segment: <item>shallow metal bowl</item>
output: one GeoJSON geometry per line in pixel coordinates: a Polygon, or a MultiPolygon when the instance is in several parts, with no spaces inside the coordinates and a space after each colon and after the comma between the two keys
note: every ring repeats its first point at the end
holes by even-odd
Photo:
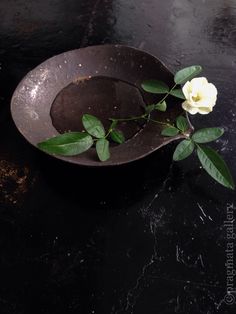
{"type": "MultiPolygon", "coordinates": [[[[61,132],[81,130],[81,117],[83,113],[95,114],[106,124],[109,117],[126,117],[143,111],[142,105],[156,102],[161,99],[161,95],[146,94],[141,88],[142,81],[149,79],[157,79],[166,82],[169,86],[173,86],[173,75],[157,58],[143,51],[130,47],[118,45],[100,45],[69,51],[53,57],[47,60],[28,73],[22,80],[13,94],[11,105],[11,113],[16,126],[21,133],[36,148],[38,143],[46,139],[57,135],[61,132]],[[117,94],[117,90],[111,91],[111,95],[104,90],[102,80],[122,82],[128,86],[133,86],[142,98],[141,106],[136,99],[131,92],[129,98],[129,87],[125,88],[125,92],[120,92],[116,106],[114,100],[109,98],[117,94]],[[81,86],[77,89],[75,85],[78,85],[93,79],[93,84],[87,84],[82,93],[81,86]]],[[[53,157],[72,163],[85,166],[107,166],[125,164],[144,157],[181,136],[167,138],[160,135],[161,129],[160,125],[150,122],[145,124],[123,123],[121,126],[126,134],[128,139],[124,144],[111,146],[111,158],[105,162],[99,161],[93,148],[83,154],[71,157],[57,156],[53,157]]],[[[160,121],[173,120],[182,112],[180,102],[171,96],[168,101],[168,109],[165,113],[157,112],[156,117],[160,121]]]]}

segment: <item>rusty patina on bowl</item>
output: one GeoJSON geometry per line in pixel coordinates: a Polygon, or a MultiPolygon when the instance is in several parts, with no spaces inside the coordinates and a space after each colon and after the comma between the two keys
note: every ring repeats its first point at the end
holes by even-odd
{"type": "MultiPolygon", "coordinates": [[[[165,82],[170,86],[174,86],[173,75],[156,57],[134,48],[118,45],[100,45],[69,51],[53,57],[45,61],[26,75],[15,90],[11,103],[12,116],[17,128],[28,141],[36,147],[39,142],[68,130],[77,131],[82,130],[81,117],[84,112],[96,115],[106,124],[108,117],[128,117],[133,114],[140,114],[143,110],[142,105],[156,102],[161,99],[161,95],[146,94],[141,88],[142,81],[149,79],[157,79],[165,82]],[[107,80],[111,79],[135,87],[142,97],[141,106],[137,105],[139,95],[132,95],[129,102],[129,89],[127,88],[117,102],[117,106],[109,105],[109,93],[105,93],[100,78],[107,80]],[[79,92],[75,85],[90,79],[93,80],[90,93],[88,84],[83,93],[79,92]],[[86,99],[106,99],[103,103],[90,102],[86,99]]],[[[111,147],[111,158],[105,162],[99,161],[93,148],[83,154],[71,157],[57,156],[53,157],[72,163],[85,166],[94,166],[99,167],[125,164],[145,157],[168,143],[182,137],[181,135],[171,138],[160,136],[162,126],[154,123],[150,123],[136,125],[132,123],[121,126],[129,139],[122,145],[115,145],[111,147]]],[[[165,113],[157,112],[154,117],[160,121],[173,120],[182,112],[180,100],[169,96],[168,109],[165,113]]],[[[114,96],[115,91],[110,94],[114,96]]]]}

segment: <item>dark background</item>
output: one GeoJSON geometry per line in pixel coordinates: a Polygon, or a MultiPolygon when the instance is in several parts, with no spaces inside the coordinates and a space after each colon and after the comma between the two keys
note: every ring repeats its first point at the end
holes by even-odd
{"type": "Polygon", "coordinates": [[[0,7],[0,228],[0,314],[9,314],[171,314],[175,313],[194,314],[235,313],[236,306],[224,303],[226,291],[226,229],[224,225],[228,208],[236,209],[235,192],[227,190],[216,183],[203,172],[194,156],[180,163],[171,163],[171,156],[175,145],[171,145],[145,159],[130,166],[106,170],[94,170],[75,167],[53,160],[30,146],[21,136],[16,129],[10,115],[10,101],[12,93],[23,76],[41,62],[54,55],[71,49],[97,44],[112,43],[127,44],[151,52],[166,64],[173,72],[182,67],[200,63],[204,69],[204,75],[217,86],[219,93],[218,101],[213,113],[206,116],[193,116],[192,121],[196,127],[213,126],[224,126],[226,134],[214,145],[227,162],[236,179],[236,145],[235,138],[236,104],[235,74],[236,66],[236,2],[232,0],[164,0],[76,0],[29,1],[25,0],[0,0],[0,7]]]}

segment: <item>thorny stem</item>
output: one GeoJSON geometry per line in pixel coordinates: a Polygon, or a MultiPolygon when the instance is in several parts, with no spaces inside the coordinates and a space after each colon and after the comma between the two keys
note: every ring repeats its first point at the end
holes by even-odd
{"type": "Polygon", "coordinates": [[[163,122],[149,118],[143,118],[146,119],[148,121],[149,121],[159,124],[168,126],[172,127],[174,126],[168,123],[163,122]]]}
{"type": "MultiPolygon", "coordinates": [[[[151,115],[147,113],[145,114],[144,114],[140,116],[136,117],[132,117],[124,119],[111,119],[109,120],[116,121],[133,121],[142,119],[156,123],[163,125],[169,126],[173,126],[171,124],[167,123],[152,119],[149,117],[147,116],[151,115]]],[[[108,131],[110,134],[109,130],[108,131]]]]}
{"type": "MultiPolygon", "coordinates": [[[[119,119],[113,118],[108,119],[112,122],[105,137],[106,138],[109,136],[113,129],[113,124],[115,123],[129,121],[135,121],[143,119],[149,121],[165,126],[169,127],[173,127],[173,125],[172,124],[160,121],[150,118],[150,116],[151,112],[155,110],[155,108],[148,113],[145,113],[139,116],[137,116],[126,118],[117,118],[119,119]]],[[[170,94],[172,90],[174,90],[177,85],[176,83],[169,91],[158,103],[162,103],[170,94]]],[[[190,133],[185,133],[180,130],[179,130],[182,135],[187,139],[191,138],[190,137],[190,133]]],[[[194,129],[189,119],[189,117],[186,112],[186,117],[188,121],[191,131],[195,130],[194,129]]]]}
{"type": "MultiPolygon", "coordinates": [[[[158,123],[164,125],[170,125],[166,123],[165,123],[155,120],[153,120],[149,118],[147,119],[151,112],[150,112],[142,115],[133,117],[125,118],[117,118],[119,119],[113,118],[108,119],[113,122],[118,122],[133,121],[142,119],[146,119],[146,120],[158,123]]],[[[169,91],[158,103],[162,103],[170,94],[172,90],[174,90],[177,85],[176,83],[169,91]]],[[[155,110],[154,108],[152,111],[155,110]]]]}
{"type": "Polygon", "coordinates": [[[172,90],[174,90],[177,85],[176,83],[169,91],[170,92],[166,93],[166,95],[158,102],[161,103],[170,95],[170,94],[172,90]]]}
{"type": "Polygon", "coordinates": [[[194,131],[194,127],[191,122],[189,118],[189,116],[187,112],[185,112],[186,118],[190,127],[191,131],[193,132],[194,131]]]}
{"type": "Polygon", "coordinates": [[[117,118],[119,119],[113,118],[108,119],[113,122],[119,122],[132,121],[139,120],[144,118],[149,115],[147,113],[139,116],[138,116],[127,118],[117,118]]]}

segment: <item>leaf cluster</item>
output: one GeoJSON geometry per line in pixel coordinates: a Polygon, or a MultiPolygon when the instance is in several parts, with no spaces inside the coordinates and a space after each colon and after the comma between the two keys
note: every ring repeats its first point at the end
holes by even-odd
{"type": "Polygon", "coordinates": [[[51,154],[61,155],[66,156],[74,156],[82,153],[86,151],[95,145],[96,150],[98,157],[100,161],[107,161],[110,157],[110,144],[109,139],[116,143],[121,144],[125,142],[125,138],[122,132],[115,127],[117,123],[113,121],[107,133],[101,121],[96,117],[87,113],[82,116],[82,123],[85,130],[82,132],[70,132],[50,138],[38,144],[38,147],[42,150],[51,154]]]}
{"type": "Polygon", "coordinates": [[[142,88],[145,92],[153,94],[167,94],[157,103],[146,106],[146,112],[150,114],[153,110],[166,111],[167,107],[166,98],[170,95],[180,99],[185,100],[185,97],[183,93],[181,88],[177,86],[185,83],[189,80],[190,80],[196,76],[202,71],[202,67],[198,65],[194,65],[194,66],[187,67],[179,71],[175,74],[174,79],[175,85],[171,88],[164,82],[157,80],[153,79],[149,80],[145,80],[141,85],[142,88]]]}
{"type": "MultiPolygon", "coordinates": [[[[195,132],[190,136],[186,135],[186,139],[182,140],[177,146],[174,152],[173,157],[173,161],[179,161],[184,159],[188,157],[195,151],[202,166],[211,177],[219,183],[228,188],[234,189],[234,182],[229,170],[225,162],[221,156],[213,149],[203,144],[205,144],[216,140],[223,135],[224,131],[223,128],[217,127],[213,127],[211,128],[206,128],[200,129],[195,132]]],[[[180,132],[183,134],[187,131],[186,118],[182,117],[178,117],[176,123],[176,127],[172,127],[166,128],[162,131],[162,135],[169,136],[175,136],[180,132]]]]}

